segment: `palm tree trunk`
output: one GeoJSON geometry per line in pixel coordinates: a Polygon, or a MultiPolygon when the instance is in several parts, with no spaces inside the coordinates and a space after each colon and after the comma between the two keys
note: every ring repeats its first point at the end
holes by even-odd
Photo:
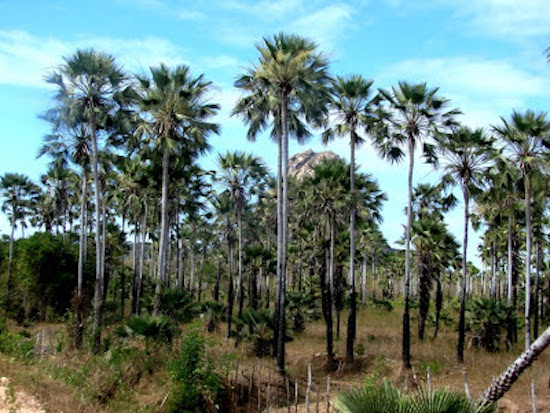
{"type": "Polygon", "coordinates": [[[103,250],[102,246],[101,225],[101,220],[102,192],[99,177],[98,145],[96,134],[96,121],[92,107],[89,119],[90,133],[92,145],[92,168],[95,190],[95,214],[96,232],[95,236],[96,250],[96,274],[94,300],[93,333],[93,353],[96,354],[100,352],[101,338],[101,327],[103,319],[104,294],[103,292],[104,288],[102,252],[103,250]]]}
{"type": "MultiPolygon", "coordinates": [[[[189,286],[188,291],[189,291],[192,296],[194,292],[195,277],[196,259],[193,246],[195,245],[191,244],[189,250],[190,267],[189,286]]],[[[194,239],[190,241],[193,243],[194,239]]]]}
{"type": "Polygon", "coordinates": [[[137,214],[134,212],[134,239],[133,246],[132,277],[132,286],[131,309],[131,313],[135,315],[136,294],[137,290],[138,268],[138,264],[139,258],[138,254],[140,253],[139,246],[139,230],[137,214]]]}
{"type": "Polygon", "coordinates": [[[352,130],[351,135],[350,150],[351,154],[350,177],[350,193],[352,198],[352,202],[350,212],[350,252],[349,273],[350,295],[350,306],[347,329],[346,356],[348,361],[353,361],[354,357],[354,344],[356,332],[356,309],[357,305],[356,300],[355,277],[355,197],[354,193],[355,189],[355,134],[352,130]]]}
{"type": "MultiPolygon", "coordinates": [[[[121,318],[124,319],[124,315],[126,295],[125,285],[126,281],[125,272],[125,253],[121,257],[121,280],[120,278],[121,284],[121,296],[120,300],[121,308],[121,318]]],[[[124,239],[124,244],[126,239],[125,234],[125,215],[123,212],[122,217],[122,232],[124,239]]],[[[137,238],[137,233],[134,239],[134,248],[136,248],[137,238]]]]}
{"type": "Polygon", "coordinates": [[[412,215],[412,201],[414,158],[414,147],[412,137],[408,137],[409,162],[408,181],[408,194],[407,217],[406,237],[405,246],[405,264],[404,295],[404,308],[402,326],[403,331],[402,336],[402,358],[403,366],[408,369],[411,369],[410,340],[410,325],[409,302],[410,272],[410,245],[411,237],[412,215]]]}
{"type": "Polygon", "coordinates": [[[283,199],[282,201],[283,192],[282,188],[283,184],[283,173],[282,169],[283,159],[283,143],[280,130],[277,127],[278,155],[277,186],[277,261],[275,287],[276,291],[274,315],[274,325],[277,327],[274,329],[273,352],[273,357],[277,355],[280,312],[280,308],[279,306],[281,293],[282,263],[283,233],[282,227],[283,225],[283,199]]]}
{"type": "Polygon", "coordinates": [[[228,294],[227,317],[227,330],[226,339],[229,339],[231,335],[231,329],[233,309],[234,300],[233,277],[233,249],[232,240],[230,239],[231,235],[228,235],[227,239],[228,249],[228,294]]]}
{"type": "Polygon", "coordinates": [[[217,269],[216,282],[213,295],[216,302],[219,302],[219,292],[220,288],[221,272],[221,263],[220,254],[217,254],[217,269]]]}
{"type": "Polygon", "coordinates": [[[467,183],[463,181],[462,186],[463,186],[464,208],[464,232],[463,245],[462,268],[462,284],[461,303],[459,321],[459,332],[457,350],[458,361],[463,364],[464,358],[465,325],[465,315],[466,293],[467,269],[467,251],[468,235],[469,213],[469,193],[466,187],[467,183]]]}
{"type": "Polygon", "coordinates": [[[531,249],[532,245],[531,204],[531,191],[529,175],[525,172],[524,176],[525,194],[525,208],[526,230],[526,248],[525,271],[525,350],[529,349],[531,342],[531,325],[530,320],[531,308],[531,249]]]}
{"type": "Polygon", "coordinates": [[[433,337],[434,341],[437,337],[440,323],[440,318],[443,301],[443,297],[441,277],[441,272],[438,268],[437,272],[436,285],[435,309],[435,327],[433,337]]]}
{"type": "Polygon", "coordinates": [[[10,294],[11,296],[12,267],[13,263],[13,250],[15,229],[16,217],[16,211],[14,206],[12,213],[11,227],[11,231],[9,245],[8,269],[6,286],[5,303],[5,320],[7,320],[9,311],[10,311],[11,305],[10,294]]]}
{"type": "Polygon", "coordinates": [[[87,225],[87,182],[88,180],[86,167],[83,165],[82,172],[81,203],[81,210],[79,238],[79,250],[77,280],[77,298],[74,303],[75,304],[74,308],[76,313],[76,327],[75,346],[78,350],[82,344],[84,326],[83,325],[84,316],[83,295],[83,287],[84,265],[86,258],[87,235],[86,231],[87,225]]]}
{"type": "Polygon", "coordinates": [[[280,274],[280,292],[278,305],[279,309],[277,343],[277,370],[283,374],[285,367],[285,310],[286,290],[287,268],[288,223],[288,150],[289,142],[287,116],[287,96],[283,94],[281,104],[281,112],[282,138],[283,142],[282,153],[283,162],[282,167],[283,182],[282,193],[282,236],[280,274]]]}
{"type": "Polygon", "coordinates": [[[243,242],[242,223],[242,207],[240,204],[241,200],[238,200],[237,211],[238,238],[238,294],[238,316],[240,317],[242,314],[244,302],[243,281],[243,267],[242,257],[243,247],[242,240],[243,242]]]}
{"type": "Polygon", "coordinates": [[[524,353],[519,357],[496,379],[494,379],[491,385],[485,392],[481,400],[483,404],[487,405],[492,404],[499,400],[511,387],[516,382],[519,377],[550,344],[550,327],[548,327],[536,341],[526,349],[524,353]]]}
{"type": "Polygon", "coordinates": [[[302,240],[300,237],[299,241],[298,258],[298,291],[301,292],[302,290],[302,281],[303,261],[302,254],[303,256],[302,245],[302,240]]]}
{"type": "Polygon", "coordinates": [[[326,340],[327,358],[328,370],[330,371],[334,363],[333,336],[333,302],[329,283],[327,277],[329,273],[330,263],[330,228],[329,219],[327,219],[327,224],[328,226],[323,244],[323,255],[322,262],[323,264],[319,272],[319,278],[321,290],[322,307],[326,330],[326,340]]]}
{"type": "Polygon", "coordinates": [[[101,256],[101,277],[103,281],[103,302],[105,302],[107,291],[109,278],[107,277],[111,274],[105,274],[106,264],[106,203],[103,195],[102,197],[101,214],[102,215],[101,224],[102,237],[101,256]]]}
{"type": "Polygon", "coordinates": [[[512,315],[515,310],[514,305],[515,281],[514,272],[515,270],[514,265],[513,238],[514,240],[513,231],[513,216],[511,211],[509,211],[508,221],[507,248],[508,249],[507,256],[508,263],[507,268],[507,277],[508,281],[507,292],[507,302],[509,309],[507,320],[507,333],[506,342],[508,351],[516,341],[517,337],[517,325],[516,321],[512,315]]]}
{"type": "Polygon", "coordinates": [[[81,216],[80,220],[79,243],[78,273],[77,289],[77,293],[80,297],[83,293],[83,273],[85,257],[86,230],[87,214],[86,200],[87,196],[87,174],[85,168],[83,167],[82,177],[81,198],[81,216]]]}
{"type": "MultiPolygon", "coordinates": [[[[141,312],[140,300],[142,291],[143,280],[143,276],[145,263],[146,243],[147,229],[147,224],[148,206],[146,201],[144,204],[144,211],[142,219],[142,240],[141,251],[140,266],[139,273],[137,281],[135,301],[135,314],[140,314],[141,312]]],[[[153,250],[153,246],[151,244],[151,251],[153,250]]]]}
{"type": "Polygon", "coordinates": [[[367,263],[366,256],[363,256],[362,261],[362,297],[361,299],[363,308],[366,304],[367,290],[367,263]]]}
{"type": "Polygon", "coordinates": [[[166,263],[166,257],[168,238],[168,179],[169,157],[169,151],[168,147],[165,147],[163,152],[162,165],[162,183],[161,206],[161,227],[159,243],[158,270],[157,274],[158,274],[155,292],[155,301],[153,313],[157,315],[160,308],[160,296],[165,283],[166,263]]]}
{"type": "Polygon", "coordinates": [[[536,246],[536,268],[534,292],[534,303],[533,307],[534,321],[534,327],[533,331],[534,333],[534,337],[538,337],[539,327],[539,290],[541,258],[541,252],[540,241],[537,241],[536,246]]]}
{"type": "Polygon", "coordinates": [[[496,239],[492,239],[494,240],[491,243],[491,290],[490,292],[491,298],[496,299],[497,295],[497,258],[496,239]]]}

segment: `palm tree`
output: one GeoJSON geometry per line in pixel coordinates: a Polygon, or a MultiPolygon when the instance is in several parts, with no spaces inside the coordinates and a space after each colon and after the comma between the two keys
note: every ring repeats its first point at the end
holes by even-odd
{"type": "Polygon", "coordinates": [[[355,149],[364,141],[359,134],[359,129],[363,128],[368,131],[372,121],[372,109],[375,100],[371,98],[373,80],[366,80],[360,75],[354,75],[347,78],[337,77],[333,82],[331,108],[336,117],[336,122],[323,133],[323,140],[325,144],[336,136],[344,136],[349,134],[350,144],[350,194],[352,194],[352,204],[350,210],[350,260],[349,273],[350,295],[350,309],[348,321],[346,356],[349,361],[353,361],[354,355],[354,345],[356,330],[356,308],[357,304],[355,280],[355,222],[356,218],[355,179],[355,149]]]}
{"type": "MultiPolygon", "coordinates": [[[[477,214],[482,215],[489,226],[489,232],[498,230],[500,221],[507,220],[507,226],[505,231],[507,239],[507,303],[510,308],[517,308],[517,276],[518,270],[517,259],[518,255],[516,246],[518,230],[518,223],[521,219],[520,213],[522,193],[521,173],[518,167],[508,160],[502,157],[496,157],[494,164],[487,172],[484,178],[486,182],[484,185],[487,189],[484,193],[479,195],[476,200],[477,208],[477,214]]],[[[517,322],[512,316],[507,321],[507,342],[509,346],[517,342],[517,322]]],[[[490,294],[495,298],[494,283],[490,294]]],[[[492,264],[492,271],[494,271],[494,259],[491,259],[492,264]]]]}
{"type": "Polygon", "coordinates": [[[462,364],[464,356],[465,322],[466,289],[467,271],[467,257],[468,235],[470,212],[470,199],[479,189],[483,171],[489,166],[489,162],[492,155],[492,140],[485,137],[482,129],[472,130],[466,127],[462,127],[451,133],[438,135],[438,148],[440,153],[445,160],[444,167],[446,174],[460,185],[462,191],[464,204],[464,228],[462,262],[462,284],[461,303],[459,323],[459,333],[457,351],[458,361],[462,364]]]}
{"type": "Polygon", "coordinates": [[[220,179],[227,192],[231,197],[235,206],[238,232],[238,285],[237,289],[238,301],[238,318],[242,315],[244,299],[243,286],[243,229],[242,216],[245,206],[247,198],[255,193],[262,185],[262,181],[267,173],[259,158],[236,151],[232,153],[228,152],[224,157],[220,154],[218,159],[221,175],[220,179]]]}
{"type": "MultiPolygon", "coordinates": [[[[312,222],[315,229],[324,227],[323,253],[325,257],[323,266],[325,271],[320,271],[320,277],[323,306],[323,313],[326,325],[326,331],[328,363],[332,364],[334,355],[332,349],[332,308],[334,304],[338,281],[336,269],[336,241],[338,237],[338,223],[342,217],[348,215],[352,204],[350,195],[346,189],[349,185],[351,175],[350,166],[344,160],[337,159],[329,161],[324,161],[318,165],[314,166],[314,175],[303,182],[303,191],[301,195],[302,210],[315,211],[322,213],[323,222],[319,226],[319,215],[312,211],[306,219],[312,222]]],[[[375,223],[380,221],[380,214],[381,204],[386,198],[370,175],[355,173],[355,190],[357,214],[360,225],[364,221],[375,223]]]]}
{"type": "MultiPolygon", "coordinates": [[[[402,358],[404,367],[410,368],[410,326],[409,303],[410,273],[410,248],[412,217],[412,200],[414,157],[416,147],[441,129],[452,125],[454,115],[459,114],[459,110],[445,110],[450,100],[437,96],[438,88],[430,89],[425,83],[417,84],[410,84],[403,81],[389,91],[380,90],[381,98],[387,102],[392,112],[383,122],[383,127],[377,128],[377,146],[382,156],[393,162],[400,161],[404,155],[403,146],[409,156],[407,220],[405,246],[404,310],[403,317],[402,358]]],[[[430,161],[434,156],[432,144],[424,142],[424,153],[430,161]]]]}
{"type": "Polygon", "coordinates": [[[237,105],[234,112],[241,114],[249,125],[248,137],[252,137],[267,126],[271,116],[279,147],[278,178],[278,220],[277,293],[275,313],[276,326],[275,337],[278,370],[284,372],[285,290],[286,286],[288,229],[288,140],[291,133],[301,138],[308,135],[307,128],[298,120],[301,115],[308,121],[314,121],[324,117],[328,95],[328,86],[329,78],[327,72],[328,62],[324,55],[316,53],[316,43],[301,37],[282,33],[269,38],[264,38],[257,48],[261,55],[259,64],[238,80],[235,85],[248,93],[237,105]]]}
{"type": "Polygon", "coordinates": [[[451,194],[446,194],[449,184],[444,180],[436,185],[426,184],[420,184],[416,186],[413,196],[413,212],[414,220],[412,230],[412,240],[416,250],[419,284],[418,288],[419,294],[418,336],[420,340],[424,340],[424,329],[429,307],[431,288],[434,280],[441,271],[438,255],[445,249],[445,243],[448,239],[448,231],[443,221],[443,215],[456,205],[456,198],[451,194]]]}
{"type": "Polygon", "coordinates": [[[212,83],[204,79],[203,75],[192,77],[189,68],[183,64],[172,69],[162,64],[157,68],[151,68],[151,78],[144,76],[138,76],[139,88],[139,105],[144,114],[137,128],[137,134],[150,142],[162,156],[161,226],[160,232],[158,266],[158,277],[154,312],[158,314],[160,303],[160,295],[163,287],[167,280],[166,273],[167,254],[169,238],[168,211],[168,192],[170,159],[175,153],[190,161],[208,149],[207,137],[212,133],[219,133],[219,125],[209,122],[210,118],[215,115],[219,108],[217,104],[208,103],[208,94],[212,88],[212,83]]]}
{"type": "Polygon", "coordinates": [[[34,200],[39,195],[39,188],[25,175],[14,173],[5,173],[0,179],[0,189],[3,200],[2,210],[8,214],[11,224],[11,232],[9,241],[8,258],[8,265],[4,309],[5,313],[3,317],[7,318],[9,312],[11,307],[10,299],[11,289],[14,238],[16,225],[17,221],[24,222],[26,216],[30,213],[34,200]]]}
{"type": "Polygon", "coordinates": [[[96,254],[96,285],[94,301],[93,333],[94,339],[93,352],[98,353],[101,340],[101,329],[104,300],[103,241],[101,230],[102,192],[99,173],[99,132],[108,117],[112,115],[123,106],[131,88],[127,83],[125,75],[116,63],[114,57],[91,49],[86,50],[77,50],[74,55],[64,58],[65,63],[61,65],[49,76],[48,81],[58,86],[56,100],[66,107],[66,113],[77,113],[87,124],[91,144],[92,160],[91,164],[95,190],[96,254]]]}
{"type": "Polygon", "coordinates": [[[231,212],[235,210],[232,199],[228,193],[223,193],[214,197],[212,202],[216,215],[219,227],[219,230],[223,238],[225,238],[227,245],[227,250],[228,268],[227,272],[228,276],[227,311],[227,328],[226,339],[229,339],[231,335],[231,329],[234,299],[233,278],[233,261],[234,231],[231,212]]]}
{"type": "Polygon", "coordinates": [[[546,167],[548,151],[547,146],[549,142],[550,126],[545,113],[537,113],[529,110],[522,114],[514,111],[509,122],[501,117],[503,125],[493,127],[494,131],[504,140],[504,152],[521,170],[524,186],[524,192],[526,231],[525,285],[525,346],[526,350],[530,347],[531,339],[530,319],[531,281],[532,218],[531,211],[532,200],[531,185],[531,175],[534,170],[546,167]]]}

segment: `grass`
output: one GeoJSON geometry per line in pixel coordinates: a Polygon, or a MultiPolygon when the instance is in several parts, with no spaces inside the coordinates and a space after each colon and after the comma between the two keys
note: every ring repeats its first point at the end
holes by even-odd
{"type": "MultiPolygon", "coordinates": [[[[0,371],[11,380],[16,389],[23,389],[38,398],[48,411],[78,411],[83,413],[109,411],[158,411],[168,392],[166,372],[158,368],[151,374],[141,372],[138,381],[131,386],[121,386],[111,395],[107,387],[113,371],[106,370],[100,358],[94,362],[88,352],[63,351],[25,364],[0,355],[0,371]],[[101,401],[101,391],[105,391],[105,400],[101,401]]],[[[325,369],[325,333],[323,320],[308,324],[305,331],[295,336],[292,342],[287,343],[286,361],[288,374],[304,383],[307,377],[308,364],[312,363],[314,380],[322,389],[330,373],[333,390],[359,386],[366,380],[380,383],[385,376],[398,386],[403,386],[406,374],[413,375],[401,367],[401,333],[402,309],[394,305],[395,310],[390,312],[374,308],[360,309],[358,315],[358,326],[356,344],[364,348],[364,355],[357,355],[357,365],[351,366],[344,361],[347,313],[342,314],[341,336],[334,344],[340,367],[338,371],[328,373],[325,369]]],[[[456,345],[457,333],[453,327],[442,327],[436,340],[431,339],[432,330],[428,326],[425,342],[416,340],[416,318],[411,321],[413,337],[411,349],[412,361],[420,386],[426,386],[426,367],[430,366],[434,385],[464,391],[463,371],[467,371],[472,397],[479,397],[489,385],[493,376],[499,375],[523,351],[521,343],[511,352],[488,353],[471,347],[465,350],[465,362],[462,366],[456,362],[456,345]]],[[[541,357],[517,382],[499,405],[510,411],[531,411],[531,381],[535,379],[538,407],[548,409],[550,405],[548,387],[550,376],[550,354],[544,352],[541,357]]],[[[252,356],[244,343],[236,348],[225,340],[225,324],[220,324],[214,333],[203,333],[209,338],[214,357],[230,356],[239,361],[240,369],[250,371],[253,367],[265,377],[271,372],[272,378],[276,377],[274,360],[268,357],[261,359],[252,356]]],[[[131,362],[115,372],[129,378],[137,372],[127,371],[131,362]]],[[[172,346],[178,350],[181,337],[172,346]]],[[[41,327],[34,326],[32,332],[41,327]]]]}

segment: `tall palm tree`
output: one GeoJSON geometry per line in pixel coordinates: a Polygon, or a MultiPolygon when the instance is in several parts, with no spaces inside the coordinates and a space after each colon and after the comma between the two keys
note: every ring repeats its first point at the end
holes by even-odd
{"type": "Polygon", "coordinates": [[[504,143],[504,154],[511,158],[520,168],[523,177],[525,210],[526,232],[525,284],[525,346],[526,350],[530,347],[531,341],[530,316],[531,284],[531,269],[532,227],[531,222],[532,218],[531,211],[532,200],[531,185],[531,173],[538,168],[543,168],[547,166],[548,146],[550,139],[550,123],[546,118],[546,113],[536,113],[529,110],[522,114],[514,111],[509,121],[501,117],[503,125],[493,127],[494,131],[500,136],[504,143]]]}
{"type": "Polygon", "coordinates": [[[238,284],[237,288],[238,302],[238,317],[242,315],[244,299],[243,286],[243,228],[242,217],[247,198],[255,193],[262,186],[262,182],[265,177],[267,172],[259,158],[236,151],[232,153],[229,152],[224,155],[219,155],[218,161],[221,175],[220,179],[225,190],[231,197],[235,206],[238,232],[238,284]]]}
{"type": "Polygon", "coordinates": [[[464,356],[465,322],[466,289],[467,273],[467,253],[470,212],[470,202],[471,196],[476,194],[479,190],[484,171],[489,167],[489,163],[493,153],[493,140],[486,137],[482,129],[471,130],[467,127],[462,127],[451,133],[438,135],[438,149],[444,160],[444,169],[447,176],[459,184],[462,190],[464,206],[464,224],[462,262],[461,303],[459,321],[459,333],[457,351],[458,362],[462,363],[464,356]]]}
{"type": "Polygon", "coordinates": [[[234,112],[241,114],[249,125],[249,136],[254,136],[268,124],[271,118],[279,146],[278,179],[278,238],[277,293],[275,313],[277,366],[280,372],[284,371],[284,355],[285,296],[287,265],[288,221],[288,142],[290,134],[307,137],[308,133],[303,123],[299,122],[299,117],[303,116],[306,121],[320,120],[326,112],[326,103],[328,99],[328,62],[325,56],[316,51],[317,47],[315,43],[299,36],[281,33],[270,38],[264,38],[261,44],[256,45],[260,55],[259,64],[238,80],[235,85],[248,93],[237,105],[234,112]]]}
{"type": "Polygon", "coordinates": [[[6,319],[11,307],[10,299],[12,275],[13,251],[14,238],[17,221],[24,222],[26,216],[29,214],[35,199],[40,193],[39,188],[25,175],[14,173],[5,173],[0,179],[0,193],[3,199],[2,210],[7,213],[11,223],[11,232],[9,241],[7,279],[4,306],[4,316],[6,319]]]}
{"type": "Polygon", "coordinates": [[[226,192],[216,196],[212,201],[218,223],[220,233],[227,243],[227,254],[228,264],[227,269],[228,278],[227,309],[227,328],[226,339],[229,339],[231,335],[231,329],[233,309],[234,299],[233,276],[233,262],[234,230],[231,213],[235,208],[232,200],[229,194],[226,192]]]}
{"type": "Polygon", "coordinates": [[[204,79],[203,74],[193,78],[188,67],[184,65],[177,66],[173,70],[163,64],[156,68],[151,68],[151,77],[143,76],[138,76],[139,88],[139,105],[144,114],[135,132],[150,143],[162,155],[161,229],[159,242],[158,275],[154,311],[158,312],[160,304],[160,293],[167,280],[166,273],[167,252],[169,239],[168,206],[168,192],[170,159],[176,154],[185,158],[192,160],[208,149],[207,137],[212,133],[219,133],[219,125],[208,121],[219,110],[219,105],[208,102],[208,94],[212,88],[212,83],[204,79]]]}
{"type": "Polygon", "coordinates": [[[413,198],[413,214],[412,241],[415,246],[417,262],[419,283],[418,287],[419,297],[418,336],[420,340],[424,339],[425,324],[429,308],[431,286],[435,278],[441,270],[437,257],[440,247],[447,239],[448,231],[443,221],[443,215],[456,205],[456,199],[453,194],[446,193],[450,184],[445,180],[435,185],[429,184],[420,184],[415,187],[413,198]]]}
{"type": "MultiPolygon", "coordinates": [[[[506,220],[507,254],[506,268],[507,272],[507,303],[510,308],[517,308],[517,274],[518,270],[517,259],[518,255],[516,246],[519,222],[522,218],[520,214],[523,188],[521,181],[521,173],[518,167],[509,160],[503,157],[496,157],[494,164],[487,172],[484,178],[486,190],[476,198],[476,204],[477,214],[482,216],[489,226],[488,230],[492,232],[498,230],[500,221],[506,220]]],[[[507,323],[507,343],[508,347],[517,342],[517,323],[514,317],[509,316],[507,323]]],[[[493,290],[493,283],[491,293],[494,297],[497,292],[493,290]]],[[[491,266],[493,272],[495,266],[491,266]]]]}
{"type": "Polygon", "coordinates": [[[356,219],[355,178],[355,150],[364,140],[360,134],[360,129],[369,130],[373,120],[372,114],[375,100],[371,96],[372,92],[371,88],[373,81],[364,79],[361,75],[353,75],[346,78],[337,76],[332,85],[333,98],[330,105],[332,111],[336,117],[334,124],[323,133],[323,140],[325,144],[336,136],[344,136],[349,135],[350,143],[350,191],[352,203],[350,210],[350,263],[349,268],[350,306],[346,346],[346,356],[349,361],[353,361],[354,355],[354,345],[356,330],[356,310],[357,304],[355,278],[355,223],[356,219]]]}
{"type": "MultiPolygon", "coordinates": [[[[443,128],[450,126],[454,123],[453,117],[461,112],[455,109],[447,110],[449,100],[438,96],[438,88],[431,89],[424,83],[412,84],[403,81],[388,91],[380,89],[380,96],[389,106],[391,113],[383,122],[383,126],[377,129],[378,136],[377,145],[381,155],[393,162],[400,161],[406,152],[409,156],[408,183],[407,222],[406,228],[405,251],[404,309],[403,318],[402,359],[404,367],[410,368],[410,325],[409,302],[410,274],[410,248],[412,217],[412,199],[414,158],[416,147],[443,128]]],[[[430,143],[424,142],[424,153],[430,161],[434,157],[433,147],[430,143]]]]}
{"type": "Polygon", "coordinates": [[[96,255],[96,284],[94,300],[93,334],[94,338],[93,352],[97,353],[100,347],[104,300],[103,241],[101,230],[102,192],[99,173],[99,139],[101,135],[100,131],[107,119],[123,106],[129,95],[130,88],[125,75],[112,56],[92,49],[77,50],[74,55],[64,58],[65,63],[61,65],[49,76],[48,81],[56,85],[57,89],[56,100],[66,107],[66,112],[76,113],[86,122],[90,139],[92,158],[91,166],[95,189],[96,255]]]}

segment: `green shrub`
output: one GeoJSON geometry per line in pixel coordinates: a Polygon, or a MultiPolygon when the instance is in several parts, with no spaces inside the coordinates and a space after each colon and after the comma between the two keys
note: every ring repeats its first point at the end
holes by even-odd
{"type": "Polygon", "coordinates": [[[170,346],[174,337],[180,332],[175,322],[167,316],[154,316],[147,314],[138,316],[135,316],[126,322],[126,329],[128,334],[131,335],[145,338],[147,345],[151,341],[155,343],[165,343],[170,346]]]}
{"type": "Polygon", "coordinates": [[[219,322],[220,322],[225,311],[224,305],[218,302],[214,301],[206,301],[201,304],[201,318],[206,319],[206,327],[208,332],[213,332],[216,328],[219,322]]]}
{"type": "Polygon", "coordinates": [[[315,295],[304,292],[288,292],[286,298],[287,316],[291,323],[291,326],[294,332],[302,332],[305,328],[306,322],[320,319],[322,315],[319,304],[320,302],[319,298],[315,295]]]}
{"type": "Polygon", "coordinates": [[[11,333],[7,331],[0,333],[0,352],[13,357],[24,360],[32,358],[34,346],[33,340],[26,336],[28,334],[23,334],[11,333]]]}
{"type": "Polygon", "coordinates": [[[164,290],[161,294],[160,301],[162,304],[160,307],[160,312],[164,315],[183,323],[187,323],[191,321],[199,315],[199,305],[194,301],[192,296],[189,292],[176,288],[164,290]]]}
{"type": "Polygon", "coordinates": [[[196,332],[190,332],[183,341],[179,358],[169,365],[169,370],[173,383],[173,388],[169,404],[169,412],[196,412],[217,410],[225,389],[221,375],[216,371],[212,362],[206,354],[206,340],[196,332]]]}
{"type": "Polygon", "coordinates": [[[381,299],[371,298],[370,297],[369,302],[374,308],[390,312],[393,311],[394,308],[391,302],[387,300],[381,299]]]}
{"type": "Polygon", "coordinates": [[[379,386],[370,381],[362,388],[348,391],[339,394],[335,403],[338,410],[343,413],[455,413],[487,413],[496,411],[494,406],[482,407],[474,401],[469,401],[464,394],[444,388],[429,392],[421,390],[411,394],[404,394],[386,379],[379,386]]]}
{"type": "Polygon", "coordinates": [[[515,317],[515,313],[504,300],[499,300],[483,297],[469,302],[466,313],[466,318],[468,322],[468,327],[473,336],[472,341],[474,345],[481,347],[490,352],[498,351],[502,334],[506,329],[508,317],[515,317]]]}

